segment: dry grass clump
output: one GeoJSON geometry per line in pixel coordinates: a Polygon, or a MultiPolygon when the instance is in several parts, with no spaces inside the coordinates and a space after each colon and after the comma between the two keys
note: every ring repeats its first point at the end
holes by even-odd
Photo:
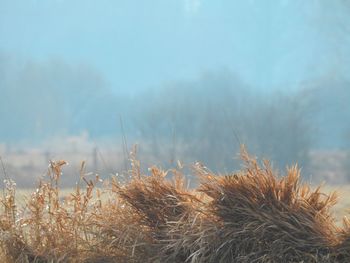
{"type": "Polygon", "coordinates": [[[266,161],[261,166],[243,150],[242,157],[246,165],[240,172],[225,176],[217,176],[201,165],[195,165],[195,171],[200,180],[200,184],[197,189],[186,189],[184,177],[178,170],[164,171],[155,167],[150,168],[150,175],[141,175],[138,161],[132,160],[131,179],[120,182],[114,178],[110,183],[101,184],[99,178],[87,179],[83,163],[79,181],[73,193],[63,201],[60,195],[59,181],[65,162],[51,162],[46,181],[40,182],[38,188],[27,201],[25,207],[19,211],[15,203],[15,185],[8,180],[2,200],[3,208],[0,219],[0,262],[180,262],[306,262],[350,262],[350,224],[346,222],[343,228],[337,228],[329,210],[336,201],[335,194],[328,195],[322,194],[319,187],[314,191],[307,185],[300,183],[300,174],[297,167],[288,168],[285,177],[278,177],[266,161]]]}
{"type": "Polygon", "coordinates": [[[346,217],[344,217],[343,220],[343,227],[340,231],[339,237],[341,241],[337,247],[337,260],[338,260],[342,262],[350,262],[350,220],[346,217]]]}
{"type": "Polygon", "coordinates": [[[41,181],[36,190],[27,201],[25,206],[22,211],[17,212],[14,205],[11,212],[6,212],[9,201],[15,199],[13,191],[9,190],[3,201],[5,212],[2,216],[2,221],[7,223],[10,227],[6,229],[2,228],[1,234],[8,237],[3,239],[4,258],[6,262],[35,262],[66,261],[80,256],[81,248],[89,244],[90,235],[88,227],[89,221],[88,217],[92,214],[95,209],[88,207],[92,201],[92,191],[95,184],[91,181],[86,181],[87,185],[86,190],[81,192],[79,186],[76,187],[76,191],[71,194],[71,200],[64,201],[60,200],[58,182],[61,175],[61,167],[67,163],[61,161],[59,162],[51,162],[48,172],[48,181],[41,181]]]}
{"type": "Polygon", "coordinates": [[[5,179],[4,182],[5,186],[3,190],[3,196],[1,200],[3,210],[0,216],[0,259],[6,262],[12,262],[19,261],[21,262],[27,259],[33,260],[35,256],[30,250],[24,241],[20,231],[16,231],[16,216],[17,208],[15,202],[15,190],[16,192],[15,183],[9,179],[5,179]]]}
{"type": "Polygon", "coordinates": [[[208,240],[206,248],[199,247],[200,252],[192,252],[196,257],[195,262],[322,262],[328,262],[334,246],[338,244],[338,240],[336,236],[337,229],[329,212],[329,208],[335,203],[335,195],[328,196],[321,194],[319,188],[312,192],[308,185],[301,185],[299,179],[300,175],[298,170],[295,166],[287,170],[287,175],[279,179],[275,176],[267,161],[262,168],[244,152],[243,157],[246,163],[246,169],[239,173],[227,176],[216,176],[201,167],[197,167],[197,173],[202,177],[202,182],[198,190],[210,197],[210,201],[206,204],[204,221],[206,225],[213,229],[204,229],[204,233],[210,233],[210,235],[198,232],[198,236],[208,240]]]}
{"type": "MultiPolygon", "coordinates": [[[[183,175],[178,170],[163,171],[155,167],[150,168],[151,176],[141,175],[139,171],[138,162],[133,161],[134,172],[131,181],[123,185],[114,182],[113,189],[124,203],[132,209],[133,213],[130,217],[136,219],[137,224],[141,226],[148,237],[147,241],[143,242],[139,247],[147,247],[151,253],[147,258],[151,263],[161,259],[161,254],[165,253],[164,257],[168,252],[164,249],[172,238],[172,230],[173,224],[179,221],[188,219],[200,202],[200,200],[190,190],[186,189],[183,175]],[[173,175],[172,180],[166,179],[170,173],[173,175]]],[[[184,262],[186,259],[180,251],[176,251],[176,258],[184,262]]],[[[143,262],[145,261],[145,257],[143,257],[143,262]]]]}

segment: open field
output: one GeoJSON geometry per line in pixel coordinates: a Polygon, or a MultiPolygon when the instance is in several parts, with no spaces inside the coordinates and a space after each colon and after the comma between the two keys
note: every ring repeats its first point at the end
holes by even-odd
{"type": "Polygon", "coordinates": [[[344,225],[339,224],[339,218],[334,218],[344,213],[349,201],[346,197],[350,187],[325,187],[323,191],[301,182],[299,170],[295,167],[288,169],[284,177],[277,177],[268,163],[260,164],[243,150],[242,155],[245,165],[241,171],[223,176],[216,175],[198,162],[193,168],[193,174],[199,179],[199,186],[189,189],[180,168],[164,171],[155,167],[151,167],[147,176],[140,172],[140,164],[133,156],[128,177],[114,177],[108,182],[86,175],[83,163],[78,184],[74,189],[61,189],[59,185],[62,169],[65,165],[64,161],[52,162],[45,180],[40,183],[34,193],[30,194],[31,190],[17,190],[12,182],[8,180],[1,200],[2,208],[0,216],[0,262],[146,262],[190,262],[194,263],[211,262],[245,262],[270,263],[274,262],[337,263],[350,262],[350,224],[347,220],[344,225]],[[335,189],[339,190],[341,202],[335,207],[336,197],[329,192],[335,189]],[[23,200],[29,194],[30,198],[23,200]]]}
{"type": "MultiPolygon", "coordinates": [[[[337,202],[330,210],[334,215],[335,218],[338,225],[341,225],[343,220],[344,216],[350,217],[350,184],[346,185],[331,185],[333,186],[325,185],[321,187],[323,193],[329,194],[336,191],[338,197],[337,202]]],[[[35,189],[16,189],[16,201],[19,206],[24,206],[26,202],[32,193],[35,192],[35,189]]],[[[61,188],[60,191],[61,201],[65,198],[70,196],[70,194],[74,192],[74,188],[61,188]]],[[[106,199],[106,196],[102,196],[102,199],[106,199]]],[[[102,191],[102,189],[99,190],[102,191]]]]}

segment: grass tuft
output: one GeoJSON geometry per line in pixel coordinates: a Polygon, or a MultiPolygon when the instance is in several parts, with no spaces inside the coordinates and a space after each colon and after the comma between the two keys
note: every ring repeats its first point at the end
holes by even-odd
{"type": "Polygon", "coordinates": [[[22,207],[17,207],[15,183],[7,178],[1,202],[2,206],[0,217],[0,262],[82,262],[86,263],[109,262],[250,262],[266,263],[271,262],[350,262],[350,222],[344,219],[344,227],[338,227],[329,209],[336,203],[336,194],[325,195],[320,188],[313,189],[300,181],[300,170],[295,166],[287,168],[285,176],[278,176],[267,161],[260,164],[243,149],[241,154],[245,165],[241,171],[225,175],[216,175],[201,164],[194,165],[194,171],[200,182],[196,189],[187,189],[184,175],[178,170],[164,171],[156,167],[151,167],[149,175],[141,175],[139,162],[133,157],[131,164],[130,178],[119,181],[115,178],[102,183],[99,177],[85,172],[85,163],[82,163],[79,181],[70,195],[63,198],[59,184],[66,161],[51,162],[46,177],[38,183],[37,188],[22,207]]]}

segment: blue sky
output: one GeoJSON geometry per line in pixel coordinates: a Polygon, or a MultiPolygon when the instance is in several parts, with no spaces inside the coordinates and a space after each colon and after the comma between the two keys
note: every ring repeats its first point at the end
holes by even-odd
{"type": "Polygon", "coordinates": [[[313,0],[308,1],[270,0],[263,1],[251,0],[240,1],[228,0],[103,0],[0,0],[0,53],[15,57],[21,60],[45,61],[58,58],[68,63],[89,65],[102,75],[111,88],[116,91],[135,92],[163,84],[169,81],[195,79],[206,71],[229,70],[253,87],[264,90],[292,88],[296,88],[304,82],[323,77],[333,73],[346,76],[349,69],[348,57],[350,44],[349,37],[338,29],[349,24],[349,17],[340,0],[329,1],[313,0]]]}

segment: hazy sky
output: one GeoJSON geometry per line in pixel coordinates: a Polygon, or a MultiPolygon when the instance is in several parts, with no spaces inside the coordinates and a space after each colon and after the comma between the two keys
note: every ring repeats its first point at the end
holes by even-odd
{"type": "Polygon", "coordinates": [[[334,73],[346,75],[349,65],[344,60],[349,55],[350,43],[348,35],[336,30],[349,24],[349,17],[342,5],[342,0],[327,1],[317,0],[304,1],[272,0],[244,0],[240,1],[226,0],[78,0],[0,0],[0,53],[25,61],[32,60],[39,62],[57,58],[72,64],[86,64],[96,69],[105,79],[115,91],[121,90],[134,92],[174,80],[195,79],[205,71],[229,70],[235,73],[247,83],[261,89],[295,87],[304,81],[334,73]]]}

